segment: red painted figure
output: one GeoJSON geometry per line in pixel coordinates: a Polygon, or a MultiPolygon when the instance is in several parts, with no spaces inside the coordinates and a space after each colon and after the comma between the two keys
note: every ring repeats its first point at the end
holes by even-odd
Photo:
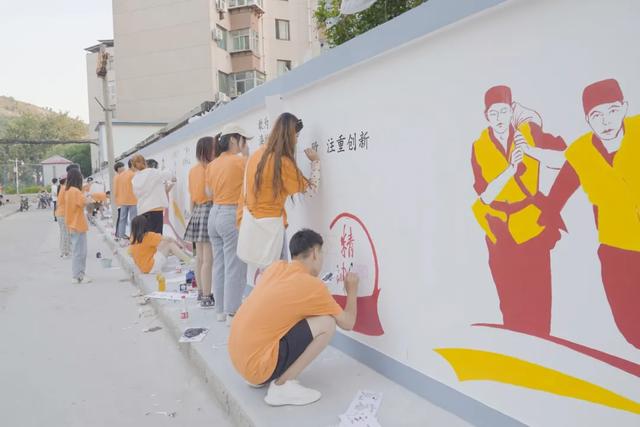
{"type": "Polygon", "coordinates": [[[489,125],[473,144],[471,161],[474,174],[474,188],[479,196],[473,207],[476,218],[485,232],[491,272],[499,297],[504,326],[510,329],[538,335],[550,334],[551,314],[551,284],[550,251],[559,237],[558,227],[541,227],[537,222],[539,216],[546,208],[546,197],[538,191],[540,168],[560,169],[564,161],[562,154],[565,144],[562,138],[542,132],[540,115],[512,102],[511,89],[505,86],[495,86],[485,93],[485,116],[489,125]]]}
{"type": "Polygon", "coordinates": [[[601,264],[602,282],[617,326],[627,341],[640,349],[640,116],[626,117],[628,106],[617,80],[607,79],[588,86],[583,91],[583,105],[586,120],[592,130],[575,141],[566,151],[566,161],[549,195],[552,209],[548,211],[549,215],[540,217],[540,224],[553,225],[569,197],[581,186],[592,204],[600,243],[598,254],[601,264]]]}

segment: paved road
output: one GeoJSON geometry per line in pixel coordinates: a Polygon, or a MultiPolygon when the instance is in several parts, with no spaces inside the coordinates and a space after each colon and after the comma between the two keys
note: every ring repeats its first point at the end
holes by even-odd
{"type": "Polygon", "coordinates": [[[90,427],[97,426],[226,426],[230,424],[199,378],[195,376],[173,340],[164,329],[153,333],[142,333],[143,328],[160,324],[156,318],[139,318],[139,307],[131,296],[136,290],[125,278],[121,269],[102,269],[95,258],[96,251],[108,252],[97,232],[92,230],[89,237],[88,273],[95,282],[85,285],[71,285],[70,260],[60,260],[57,255],[57,226],[50,217],[50,211],[31,211],[0,219],[0,367],[0,424],[4,426],[90,427]],[[155,412],[177,412],[174,419],[155,412]]]}

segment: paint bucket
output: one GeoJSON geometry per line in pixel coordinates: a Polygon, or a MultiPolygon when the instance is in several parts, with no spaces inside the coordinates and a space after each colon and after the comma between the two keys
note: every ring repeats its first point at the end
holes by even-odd
{"type": "Polygon", "coordinates": [[[112,264],[112,259],[110,258],[102,258],[101,257],[100,262],[103,268],[111,268],[112,264]]]}

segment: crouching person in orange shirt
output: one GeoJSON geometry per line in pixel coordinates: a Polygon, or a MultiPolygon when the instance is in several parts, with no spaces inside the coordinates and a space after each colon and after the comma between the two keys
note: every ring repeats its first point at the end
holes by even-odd
{"type": "Polygon", "coordinates": [[[345,279],[347,302],[344,311],[334,300],[325,284],[318,278],[323,264],[322,237],[314,231],[306,229],[293,234],[289,246],[293,262],[279,261],[274,263],[265,271],[252,292],[240,307],[231,326],[228,348],[233,365],[251,386],[270,385],[264,401],[271,406],[310,404],[320,399],[322,393],[302,386],[295,379],[328,345],[335,331],[336,325],[345,330],[351,330],[355,323],[357,311],[356,301],[359,278],[350,272],[345,279]]]}
{"type": "Polygon", "coordinates": [[[85,207],[93,203],[92,198],[87,198],[82,191],[83,179],[82,173],[76,167],[68,170],[64,198],[64,218],[66,226],[70,236],[72,259],[72,276],[74,284],[88,283],[92,280],[86,276],[87,239],[86,235],[88,230],[87,218],[85,214],[85,207]]]}
{"type": "Polygon", "coordinates": [[[166,263],[168,256],[172,255],[176,256],[187,264],[191,265],[192,259],[185,252],[181,250],[175,239],[164,237],[158,233],[150,231],[151,225],[148,220],[144,215],[139,215],[132,220],[131,227],[131,245],[129,251],[135,263],[142,273],[160,273],[166,263]]]}

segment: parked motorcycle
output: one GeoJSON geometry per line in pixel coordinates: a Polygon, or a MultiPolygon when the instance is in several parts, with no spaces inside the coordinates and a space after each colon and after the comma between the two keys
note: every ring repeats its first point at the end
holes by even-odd
{"type": "Polygon", "coordinates": [[[25,196],[21,196],[20,205],[19,211],[28,211],[29,207],[29,201],[28,197],[25,196]]]}

